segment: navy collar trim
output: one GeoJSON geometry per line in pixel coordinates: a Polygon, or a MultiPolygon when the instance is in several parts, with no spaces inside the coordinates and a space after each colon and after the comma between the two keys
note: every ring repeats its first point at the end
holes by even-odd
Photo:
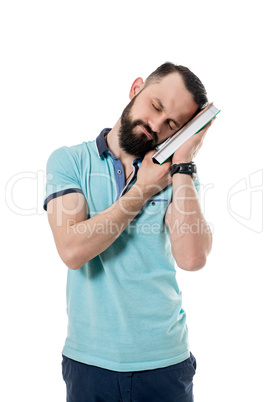
{"type": "Polygon", "coordinates": [[[105,141],[105,139],[104,137],[108,134],[111,129],[112,128],[106,128],[104,129],[103,129],[96,139],[96,146],[99,158],[100,157],[101,157],[105,151],[109,151],[105,141]]]}

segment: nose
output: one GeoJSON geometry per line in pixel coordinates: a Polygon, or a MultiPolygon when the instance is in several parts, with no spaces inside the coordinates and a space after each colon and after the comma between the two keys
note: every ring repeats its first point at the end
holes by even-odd
{"type": "Polygon", "coordinates": [[[154,117],[148,120],[148,124],[154,133],[155,132],[156,134],[160,134],[162,126],[163,126],[165,118],[163,117],[165,116],[154,116],[154,117]]]}

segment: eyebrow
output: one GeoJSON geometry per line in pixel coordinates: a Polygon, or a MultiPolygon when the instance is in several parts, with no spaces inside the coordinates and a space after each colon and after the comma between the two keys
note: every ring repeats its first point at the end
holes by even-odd
{"type": "MultiPolygon", "coordinates": [[[[162,102],[159,98],[156,97],[155,100],[159,105],[162,110],[165,111],[166,111],[166,109],[162,102]]],[[[178,128],[181,126],[176,120],[169,118],[168,120],[172,121],[178,128]]]]}

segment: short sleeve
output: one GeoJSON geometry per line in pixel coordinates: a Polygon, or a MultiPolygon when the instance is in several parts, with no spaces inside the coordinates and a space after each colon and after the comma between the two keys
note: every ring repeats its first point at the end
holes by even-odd
{"type": "Polygon", "coordinates": [[[47,210],[47,205],[50,200],[59,196],[74,192],[83,193],[81,188],[79,171],[77,165],[73,156],[70,152],[68,147],[61,147],[53,152],[50,156],[47,163],[46,174],[46,192],[44,204],[43,206],[44,210],[47,210]]]}
{"type": "Polygon", "coordinates": [[[200,188],[200,183],[199,176],[198,173],[196,179],[193,180],[197,193],[199,194],[200,188]]]}

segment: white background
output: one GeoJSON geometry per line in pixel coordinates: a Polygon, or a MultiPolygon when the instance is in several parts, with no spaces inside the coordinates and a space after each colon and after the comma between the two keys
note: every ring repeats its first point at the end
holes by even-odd
{"type": "Polygon", "coordinates": [[[134,1],[16,1],[10,0],[1,2],[0,15],[0,71],[1,182],[2,238],[1,265],[1,384],[0,399],[6,402],[22,400],[44,402],[65,400],[65,387],[61,377],[61,352],[66,332],[65,297],[66,268],[57,254],[42,205],[44,194],[46,160],[51,152],[62,145],[72,145],[94,139],[102,128],[113,126],[128,102],[128,93],[133,80],[139,76],[145,78],[159,65],[167,60],[187,66],[199,76],[205,85],[210,99],[222,110],[206,137],[203,147],[196,159],[203,188],[201,199],[204,212],[214,231],[214,246],[205,268],[197,273],[178,272],[179,285],[183,293],[184,308],[188,314],[191,349],[197,359],[198,370],[195,379],[195,401],[200,402],[268,401],[267,380],[267,244],[267,226],[263,209],[266,199],[265,188],[266,174],[265,167],[267,126],[267,29],[265,1],[134,1]]]}

